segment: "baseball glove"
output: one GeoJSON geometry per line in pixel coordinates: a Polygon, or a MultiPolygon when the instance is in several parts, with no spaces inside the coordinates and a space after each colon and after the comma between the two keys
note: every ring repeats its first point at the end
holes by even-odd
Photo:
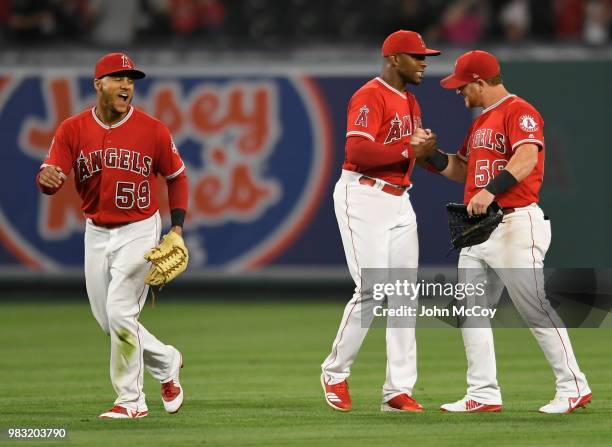
{"type": "Polygon", "coordinates": [[[145,283],[150,285],[162,287],[167,283],[171,281],[186,269],[189,257],[188,251],[181,236],[173,231],[171,231],[163,237],[161,243],[156,247],[147,252],[144,256],[144,259],[152,263],[152,265],[145,279],[145,283]]]}
{"type": "Polygon", "coordinates": [[[503,218],[503,212],[494,201],[488,208],[486,214],[469,216],[467,212],[467,206],[463,204],[451,203],[446,205],[448,216],[448,220],[452,246],[451,250],[480,244],[488,240],[491,234],[501,222],[503,218]]]}

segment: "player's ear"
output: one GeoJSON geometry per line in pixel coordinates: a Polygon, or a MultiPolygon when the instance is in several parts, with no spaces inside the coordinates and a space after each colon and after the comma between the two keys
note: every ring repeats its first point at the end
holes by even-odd
{"type": "Polygon", "coordinates": [[[99,79],[94,79],[93,82],[94,89],[95,89],[97,93],[101,88],[101,80],[99,79]]]}
{"type": "Polygon", "coordinates": [[[395,67],[397,66],[399,62],[398,61],[398,55],[394,54],[393,54],[389,56],[388,55],[388,59],[390,63],[393,67],[395,67]]]}

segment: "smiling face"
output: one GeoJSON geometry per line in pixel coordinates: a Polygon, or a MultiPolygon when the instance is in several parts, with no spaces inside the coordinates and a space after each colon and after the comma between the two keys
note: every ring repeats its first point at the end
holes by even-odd
{"type": "Polygon", "coordinates": [[[402,53],[391,56],[394,58],[394,64],[397,72],[405,84],[419,85],[423,78],[424,72],[427,66],[425,55],[411,55],[402,53]]]}
{"type": "Polygon", "coordinates": [[[128,112],[134,93],[134,80],[129,77],[118,74],[106,76],[100,79],[96,79],[94,83],[98,99],[98,105],[105,112],[111,115],[123,115],[128,112]]]}

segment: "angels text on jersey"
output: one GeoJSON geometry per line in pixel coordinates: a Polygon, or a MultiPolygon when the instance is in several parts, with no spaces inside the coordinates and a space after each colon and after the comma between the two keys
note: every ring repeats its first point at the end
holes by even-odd
{"type": "Polygon", "coordinates": [[[153,160],[150,156],[142,156],[138,151],[126,149],[110,148],[91,151],[85,156],[82,149],[76,161],[76,171],[79,182],[82,182],[88,179],[93,175],[99,173],[103,168],[109,168],[130,171],[137,174],[141,174],[143,177],[148,178],[150,174],[153,160]]]}
{"type": "Polygon", "coordinates": [[[401,120],[398,113],[396,113],[394,118],[390,121],[390,128],[383,144],[389,144],[399,140],[404,137],[412,135],[413,131],[413,123],[415,128],[421,127],[421,121],[420,117],[414,117],[415,120],[411,119],[411,115],[404,115],[401,120]]]}

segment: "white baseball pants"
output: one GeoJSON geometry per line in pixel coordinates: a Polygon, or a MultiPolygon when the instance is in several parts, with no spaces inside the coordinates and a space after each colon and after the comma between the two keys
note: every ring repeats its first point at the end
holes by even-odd
{"type": "MultiPolygon", "coordinates": [[[[336,216],[350,273],[356,285],[353,296],[346,306],[331,352],[322,364],[322,372],[327,383],[334,384],[345,380],[350,374],[350,370],[369,328],[372,316],[374,307],[381,303],[372,299],[372,290],[362,290],[362,268],[369,268],[418,268],[418,242],[416,218],[407,193],[400,196],[395,196],[382,191],[383,184],[379,179],[374,186],[362,185],[358,181],[362,174],[343,170],[340,180],[336,184],[333,197],[336,216]]],[[[386,379],[383,389],[383,402],[403,393],[411,395],[417,376],[415,327],[406,327],[406,322],[399,317],[388,317],[386,332],[387,366],[386,379]]]]}
{"type": "Polygon", "coordinates": [[[176,349],[159,341],[139,323],[138,318],[147,297],[148,287],[143,282],[150,265],[143,258],[144,253],[158,244],[162,223],[158,212],[147,219],[112,229],[94,225],[89,218],[86,223],[85,240],[85,274],[87,291],[93,315],[106,334],[110,335],[111,342],[110,371],[111,382],[118,396],[115,403],[133,411],[147,411],[143,386],[143,372],[145,367],[156,380],[164,381],[175,375],[180,367],[179,354],[176,349]]]}
{"type": "MultiPolygon", "coordinates": [[[[459,281],[477,284],[486,281],[488,305],[495,307],[505,287],[517,311],[528,325],[544,353],[556,377],[556,395],[560,397],[582,396],[591,392],[585,376],[578,366],[567,331],[558,315],[545,297],[543,268],[545,255],[549,247],[551,239],[550,221],[546,220],[541,209],[535,203],[525,207],[516,209],[513,213],[505,215],[503,220],[487,242],[461,250],[459,262],[459,281]]],[[[485,404],[502,404],[501,394],[496,375],[496,363],[492,330],[489,319],[485,318],[471,324],[468,320],[462,330],[468,365],[467,371],[468,397],[485,404]]]]}

